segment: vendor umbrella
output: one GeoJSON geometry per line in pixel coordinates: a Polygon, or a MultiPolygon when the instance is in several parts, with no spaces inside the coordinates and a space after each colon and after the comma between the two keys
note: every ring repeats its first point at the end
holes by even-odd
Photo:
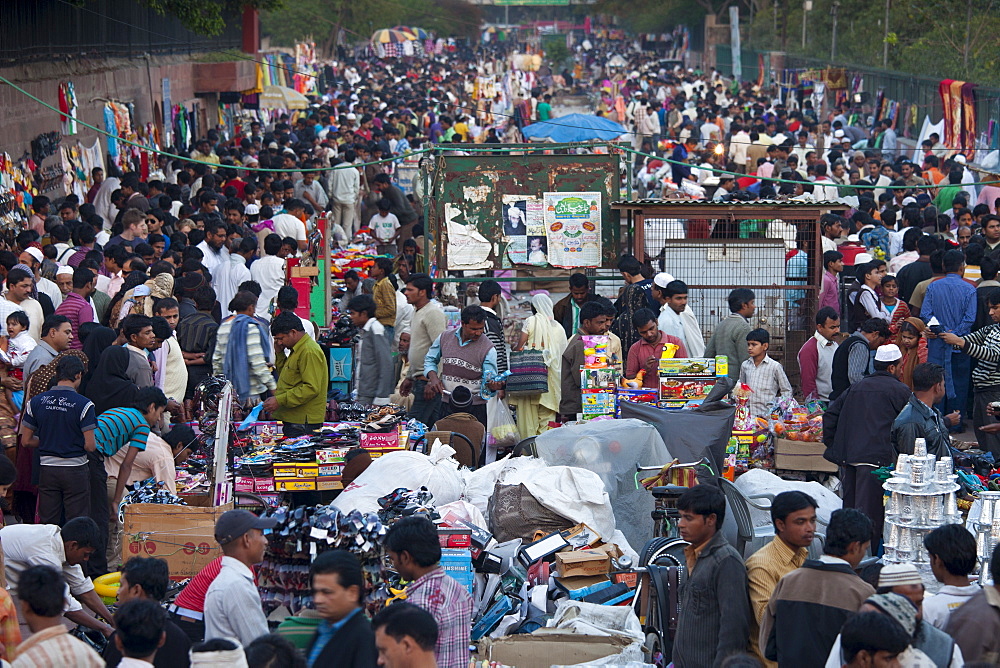
{"type": "Polygon", "coordinates": [[[549,139],[557,143],[576,142],[592,140],[613,140],[626,133],[626,129],[619,124],[604,117],[581,114],[571,114],[546,121],[537,122],[523,128],[522,133],[526,138],[535,139],[549,139]]]}
{"type": "Polygon", "coordinates": [[[309,106],[309,100],[302,94],[290,88],[279,86],[265,86],[259,100],[260,107],[268,109],[282,109],[286,110],[301,109],[307,109],[309,106]]]}
{"type": "Polygon", "coordinates": [[[393,29],[382,29],[374,32],[371,37],[370,41],[374,44],[379,44],[400,43],[408,41],[414,41],[418,38],[412,33],[408,33],[401,30],[393,29]]]}
{"type": "Polygon", "coordinates": [[[391,29],[397,30],[414,35],[417,39],[424,40],[429,38],[429,34],[423,29],[419,27],[399,26],[395,26],[391,29]]]}

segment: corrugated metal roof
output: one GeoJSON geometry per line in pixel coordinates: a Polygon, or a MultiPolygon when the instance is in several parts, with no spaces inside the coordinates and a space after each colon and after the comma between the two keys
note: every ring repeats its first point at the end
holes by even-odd
{"type": "Polygon", "coordinates": [[[644,199],[640,200],[623,200],[611,202],[611,206],[672,206],[739,208],[796,208],[839,207],[848,208],[851,206],[840,202],[830,201],[807,202],[787,200],[766,200],[726,202],[719,202],[708,200],[679,200],[657,199],[644,199]]]}

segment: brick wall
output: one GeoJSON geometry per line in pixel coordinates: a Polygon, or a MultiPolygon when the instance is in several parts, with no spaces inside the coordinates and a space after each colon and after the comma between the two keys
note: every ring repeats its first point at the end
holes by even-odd
{"type": "MultiPolygon", "coordinates": [[[[104,99],[114,99],[135,104],[137,123],[159,122],[162,102],[162,78],[170,78],[172,103],[180,104],[202,97],[202,106],[215,105],[217,92],[247,90],[255,85],[255,63],[247,61],[216,63],[194,63],[179,57],[152,57],[129,60],[69,60],[59,63],[41,63],[0,69],[0,74],[54,107],[58,107],[58,87],[61,82],[73,81],[79,106],[77,117],[81,121],[103,128],[104,99]]],[[[16,157],[29,148],[31,140],[42,133],[60,130],[60,115],[44,107],[7,85],[0,84],[0,150],[16,157]]],[[[79,125],[79,132],[74,137],[89,146],[97,133],[79,125]]]]}

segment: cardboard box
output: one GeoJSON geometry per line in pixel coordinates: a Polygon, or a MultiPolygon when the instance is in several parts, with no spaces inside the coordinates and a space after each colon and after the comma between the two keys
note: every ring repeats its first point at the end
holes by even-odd
{"type": "Polygon", "coordinates": [[[275,491],[275,478],[267,478],[243,476],[235,476],[235,491],[239,492],[254,493],[271,492],[275,491]]]}
{"type": "Polygon", "coordinates": [[[333,448],[331,449],[318,449],[316,452],[317,463],[321,466],[325,464],[344,464],[344,455],[348,452],[349,448],[333,448]]]}
{"type": "Polygon", "coordinates": [[[609,554],[603,551],[591,550],[578,550],[566,552],[560,552],[555,555],[557,568],[560,577],[567,578],[585,576],[593,576],[606,575],[611,569],[611,558],[609,554]]]}
{"type": "Polygon", "coordinates": [[[274,478],[278,479],[287,478],[297,478],[297,473],[296,471],[297,467],[295,463],[277,463],[273,465],[274,478]]]}
{"type": "Polygon", "coordinates": [[[717,381],[713,378],[694,379],[660,375],[660,402],[675,401],[688,401],[704,399],[709,393],[717,381]]]}
{"type": "Polygon", "coordinates": [[[276,491],[275,479],[272,477],[261,478],[263,477],[253,477],[255,493],[270,493],[276,491]]]}
{"type": "Polygon", "coordinates": [[[493,639],[486,638],[479,642],[478,658],[508,666],[515,666],[519,668],[549,668],[553,665],[572,665],[591,662],[621,653],[629,645],[629,640],[621,637],[609,636],[593,636],[571,633],[554,629],[541,629],[533,634],[522,634],[493,639]]]}
{"type": "Polygon", "coordinates": [[[318,276],[319,272],[319,266],[296,266],[291,268],[290,269],[290,276],[294,278],[298,278],[318,276]]]}
{"type": "Polygon", "coordinates": [[[600,369],[581,369],[581,389],[606,389],[613,390],[619,385],[620,377],[620,370],[616,367],[609,367],[600,369]]]}
{"type": "Polygon", "coordinates": [[[803,442],[777,438],[774,445],[775,468],[785,470],[835,473],[839,470],[837,465],[823,458],[826,446],[822,443],[803,442]]]}
{"type": "Polygon", "coordinates": [[[554,533],[543,537],[538,540],[523,546],[518,553],[518,559],[522,565],[526,568],[539,559],[545,559],[555,553],[568,547],[570,545],[560,533],[554,533]]]}
{"type": "Polygon", "coordinates": [[[344,464],[342,463],[336,463],[332,464],[318,464],[318,470],[317,477],[338,477],[342,475],[344,464]]]}
{"type": "Polygon", "coordinates": [[[233,504],[209,508],[154,504],[131,504],[126,506],[122,550],[123,562],[134,556],[150,556],[162,558],[167,561],[172,579],[181,579],[193,577],[206,565],[221,554],[221,549],[214,537],[214,529],[217,518],[224,512],[232,508],[233,504]]]}
{"type": "Polygon", "coordinates": [[[312,479],[318,477],[319,474],[318,465],[314,463],[297,463],[295,468],[296,474],[296,478],[312,479]]]}
{"type": "Polygon", "coordinates": [[[360,436],[360,447],[367,449],[387,449],[385,448],[399,449],[399,432],[394,430],[386,433],[362,433],[360,436]]]}
{"type": "Polygon", "coordinates": [[[316,489],[319,491],[339,490],[343,488],[341,477],[339,476],[321,476],[316,478],[316,489]]]}
{"type": "Polygon", "coordinates": [[[614,391],[604,390],[581,390],[582,406],[582,412],[586,415],[606,415],[615,413],[615,395],[614,391]]]}
{"type": "Polygon", "coordinates": [[[240,492],[255,493],[254,482],[254,478],[245,476],[235,476],[235,491],[240,492]]]}
{"type": "Polygon", "coordinates": [[[303,491],[317,491],[317,481],[315,477],[312,479],[276,479],[276,491],[288,491],[292,492],[303,491]]]}
{"type": "Polygon", "coordinates": [[[573,598],[579,598],[587,593],[594,590],[595,587],[605,586],[604,583],[610,583],[607,575],[596,575],[598,576],[558,577],[554,578],[554,582],[558,588],[564,591],[573,598]],[[574,596],[574,592],[580,592],[578,595],[574,596]]]}
{"type": "Polygon", "coordinates": [[[713,358],[678,358],[660,359],[659,364],[659,371],[661,375],[682,376],[698,376],[696,377],[727,375],[727,365],[724,356],[713,358]],[[720,361],[723,368],[720,370],[720,361]]]}

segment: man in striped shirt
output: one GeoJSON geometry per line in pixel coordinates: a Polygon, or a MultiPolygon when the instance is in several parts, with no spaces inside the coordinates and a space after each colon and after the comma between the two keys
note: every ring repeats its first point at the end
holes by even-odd
{"type": "MultiPolygon", "coordinates": [[[[789,491],[778,494],[771,503],[771,517],[775,532],[775,536],[770,543],[753,554],[746,561],[751,606],[757,625],[761,621],[770,598],[778,582],[783,576],[801,566],[807,558],[808,550],[815,536],[817,503],[812,497],[800,491],[789,491]]],[[[750,637],[755,646],[758,638],[755,631],[750,637]]],[[[769,666],[777,666],[772,661],[769,666]]]]}
{"type": "Polygon", "coordinates": [[[958,348],[978,362],[971,373],[974,393],[973,414],[973,427],[980,447],[993,453],[994,457],[1000,457],[1000,424],[991,419],[989,409],[991,403],[1000,401],[1000,329],[1000,299],[1000,289],[996,289],[987,295],[986,301],[993,324],[962,336],[949,332],[941,333],[939,337],[944,343],[958,348]]]}
{"type": "Polygon", "coordinates": [[[411,582],[406,589],[407,602],[428,611],[437,623],[439,632],[435,649],[437,664],[440,668],[464,668],[468,665],[473,601],[467,590],[440,567],[441,549],[433,523],[422,517],[406,517],[394,524],[385,536],[385,546],[395,568],[402,578],[411,582]]]}
{"type": "Polygon", "coordinates": [[[273,360],[272,346],[265,326],[255,319],[257,296],[247,290],[236,294],[226,307],[236,314],[226,319],[218,328],[212,361],[214,373],[225,375],[234,383],[234,387],[241,403],[253,398],[252,405],[258,403],[264,393],[272,394],[277,385],[268,364],[273,360]]]}
{"type": "Polygon", "coordinates": [[[69,319],[74,336],[69,343],[69,349],[82,350],[82,343],[79,333],[80,327],[84,322],[94,322],[94,311],[89,299],[96,290],[96,277],[93,272],[85,268],[77,268],[73,274],[71,291],[65,295],[63,302],[54,310],[56,314],[65,316],[69,319]]]}
{"type": "Polygon", "coordinates": [[[39,565],[29,568],[21,574],[18,584],[18,594],[22,614],[33,634],[18,646],[13,665],[20,667],[47,666],[72,666],[80,668],[102,668],[105,664],[99,655],[85,643],[69,635],[62,618],[64,602],[65,582],[61,574],[52,567],[39,565]]]}
{"type": "Polygon", "coordinates": [[[122,448],[128,448],[118,471],[112,499],[112,507],[117,508],[122,498],[137,454],[145,449],[152,427],[160,421],[168,401],[162,391],[154,386],[139,389],[134,406],[115,408],[105,411],[98,416],[95,437],[98,452],[89,454],[91,489],[91,516],[101,528],[104,541],[91,558],[89,571],[94,575],[101,575],[107,572],[106,544],[110,517],[108,503],[108,475],[103,459],[113,456],[122,448]]]}

